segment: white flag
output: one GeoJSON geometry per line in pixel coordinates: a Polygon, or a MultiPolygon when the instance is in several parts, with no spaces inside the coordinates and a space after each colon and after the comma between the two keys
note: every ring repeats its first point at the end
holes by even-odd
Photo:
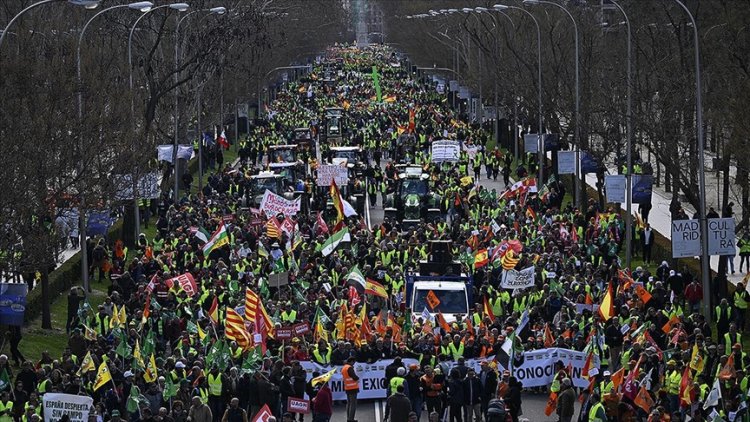
{"type": "Polygon", "coordinates": [[[722,397],[721,392],[719,379],[717,378],[714,383],[712,388],[708,394],[705,400],[703,407],[704,410],[709,409],[707,408],[718,406],[719,401],[722,397]]]}
{"type": "Polygon", "coordinates": [[[349,202],[342,198],[341,198],[344,214],[347,217],[356,216],[357,214],[356,210],[353,207],[349,202]]]}

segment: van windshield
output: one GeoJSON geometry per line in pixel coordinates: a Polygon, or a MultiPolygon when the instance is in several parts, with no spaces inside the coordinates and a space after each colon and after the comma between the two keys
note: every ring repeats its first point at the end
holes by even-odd
{"type": "Polygon", "coordinates": [[[415,302],[412,309],[416,312],[420,312],[426,307],[431,312],[436,312],[440,311],[444,314],[467,314],[467,300],[465,290],[432,290],[438,298],[440,302],[435,309],[431,309],[427,304],[426,297],[430,290],[428,289],[423,290],[419,288],[416,292],[415,302]]]}

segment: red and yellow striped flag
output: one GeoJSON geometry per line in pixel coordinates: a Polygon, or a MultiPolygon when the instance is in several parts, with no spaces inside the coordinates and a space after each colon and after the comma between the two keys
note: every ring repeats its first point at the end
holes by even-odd
{"type": "Polygon", "coordinates": [[[264,322],[265,328],[269,334],[273,328],[273,324],[264,307],[258,295],[249,288],[246,289],[245,312],[245,317],[248,321],[255,322],[260,319],[264,322]]]}
{"type": "Polygon", "coordinates": [[[241,348],[246,349],[253,345],[252,338],[245,328],[244,321],[240,315],[235,310],[228,306],[226,313],[225,324],[225,334],[227,338],[236,342],[241,348]]]}

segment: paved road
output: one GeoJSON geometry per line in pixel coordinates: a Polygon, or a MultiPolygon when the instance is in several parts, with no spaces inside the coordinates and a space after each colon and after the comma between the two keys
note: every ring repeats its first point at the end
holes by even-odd
{"type": "MultiPolygon", "coordinates": [[[[546,394],[542,394],[524,393],[523,397],[522,408],[523,414],[520,418],[521,420],[526,419],[530,422],[550,422],[559,420],[554,414],[549,417],[544,415],[544,410],[547,400],[546,394]]],[[[384,413],[384,401],[364,400],[359,400],[356,418],[359,422],[382,422],[384,413]]],[[[345,405],[342,403],[334,405],[334,413],[331,421],[346,421],[345,405]]],[[[427,421],[427,415],[425,410],[421,416],[421,421],[427,421]]],[[[580,404],[576,404],[576,411],[579,411],[580,404]]],[[[576,420],[578,415],[576,414],[573,419],[576,420]]]]}

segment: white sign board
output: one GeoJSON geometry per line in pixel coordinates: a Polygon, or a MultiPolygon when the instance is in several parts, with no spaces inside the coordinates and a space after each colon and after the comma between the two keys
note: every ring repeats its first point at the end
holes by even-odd
{"type": "Polygon", "coordinates": [[[558,174],[562,175],[565,174],[576,174],[576,155],[575,151],[559,151],[557,164],[558,170],[558,174]]]}
{"type": "Polygon", "coordinates": [[[459,160],[461,147],[459,141],[442,140],[434,141],[431,146],[431,154],[432,162],[440,163],[446,161],[455,162],[459,160]]]}
{"type": "Polygon", "coordinates": [[[539,150],[539,138],[537,134],[524,134],[524,151],[527,153],[537,153],[539,150]]]}
{"type": "Polygon", "coordinates": [[[68,415],[70,422],[88,422],[90,412],[93,407],[93,398],[89,396],[76,395],[56,393],[47,393],[42,396],[44,413],[44,422],[58,422],[64,415],[68,415]]]}
{"type": "Polygon", "coordinates": [[[626,202],[626,175],[605,175],[605,185],[607,202],[612,203],[622,203],[626,202]]]}
{"type": "Polygon", "coordinates": [[[330,186],[332,180],[335,180],[337,186],[346,186],[348,183],[348,169],[345,164],[343,165],[321,165],[317,170],[317,186],[330,186]]]}
{"type": "Polygon", "coordinates": [[[292,216],[300,211],[301,201],[301,196],[293,200],[289,200],[268,190],[266,190],[262,199],[260,207],[260,210],[265,212],[267,216],[275,216],[281,213],[286,216],[292,216]]]}
{"type": "Polygon", "coordinates": [[[673,258],[679,258],[694,257],[701,254],[700,225],[697,219],[691,220],[678,220],[672,221],[671,239],[672,247],[672,254],[673,258]]]}
{"type": "MultiPolygon", "coordinates": [[[[159,198],[160,194],[159,184],[161,177],[160,172],[154,172],[141,175],[138,181],[138,197],[144,199],[154,199],[159,198]]],[[[132,176],[129,174],[123,174],[119,175],[113,175],[114,183],[116,187],[115,199],[120,201],[133,199],[133,187],[132,176]]]]}
{"type": "Polygon", "coordinates": [[[520,271],[514,270],[504,270],[501,283],[502,288],[509,289],[524,289],[533,286],[535,281],[535,269],[533,265],[520,271]]]}
{"type": "Polygon", "coordinates": [[[733,218],[715,218],[707,220],[708,228],[708,249],[709,255],[729,255],[734,256],[736,253],[735,247],[736,243],[735,232],[735,222],[733,218]]]}

